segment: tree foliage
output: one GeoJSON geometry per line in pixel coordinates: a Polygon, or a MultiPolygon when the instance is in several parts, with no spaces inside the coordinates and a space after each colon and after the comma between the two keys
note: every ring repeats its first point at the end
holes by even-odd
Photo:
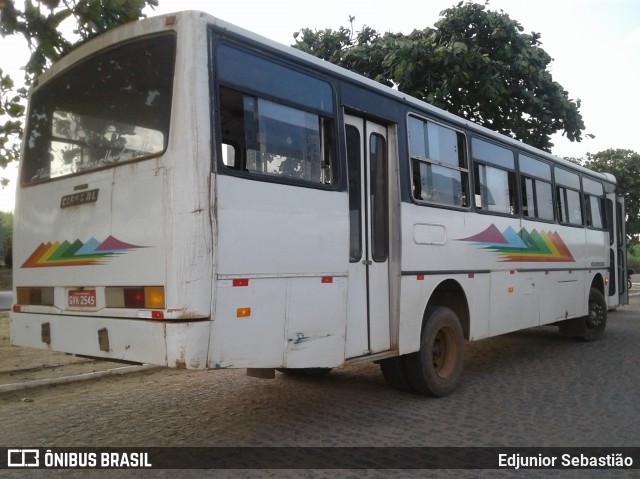
{"type": "Polygon", "coordinates": [[[620,193],[624,196],[627,215],[626,228],[626,232],[630,243],[638,243],[638,235],[640,235],[640,175],[637,174],[640,170],[640,154],[634,151],[626,149],[610,149],[594,154],[588,153],[582,164],[587,167],[596,171],[612,173],[616,177],[620,193]]]}
{"type": "MultiPolygon", "coordinates": [[[[24,115],[24,110],[23,99],[26,93],[24,88],[15,91],[14,83],[8,74],[6,76],[0,67],[0,167],[4,168],[13,159],[17,159],[19,155],[19,139],[22,129],[22,125],[21,120],[24,115]]],[[[0,178],[0,186],[5,186],[9,182],[4,178],[0,178]]]]}
{"type": "Polygon", "coordinates": [[[2,36],[18,34],[23,36],[27,41],[32,54],[25,65],[25,71],[28,81],[39,75],[48,67],[81,43],[117,26],[136,20],[143,16],[142,10],[147,6],[158,6],[158,0],[44,0],[37,1],[26,0],[22,11],[16,8],[14,0],[2,0],[4,5],[0,13],[0,32],[2,36]],[[76,24],[73,33],[78,37],[75,41],[66,37],[62,27],[64,23],[76,24]]]}
{"type": "MultiPolygon", "coordinates": [[[[25,76],[24,81],[27,86],[53,63],[68,53],[78,45],[108,30],[145,16],[142,12],[146,6],[158,6],[158,0],[25,0],[23,10],[17,8],[14,0],[0,0],[0,36],[19,35],[25,37],[31,53],[24,66],[25,76]]],[[[0,69],[0,118],[4,121],[0,125],[0,168],[19,157],[18,145],[22,130],[22,120],[24,115],[26,92],[24,88],[15,90],[13,80],[0,69]]]]}
{"type": "Polygon", "coordinates": [[[0,264],[3,264],[8,267],[12,267],[12,246],[14,215],[10,212],[0,212],[0,264]]]}
{"type": "Polygon", "coordinates": [[[525,34],[521,25],[505,13],[487,10],[484,5],[460,2],[457,6],[444,10],[434,28],[415,30],[411,34],[389,33],[382,34],[366,26],[356,33],[350,28],[342,27],[336,31],[330,29],[319,31],[303,29],[293,35],[296,41],[295,47],[361,74],[465,118],[543,149],[550,150],[553,145],[550,136],[560,130],[572,141],[580,141],[585,127],[579,112],[580,100],[573,101],[560,84],[553,79],[548,67],[553,59],[541,48],[539,33],[525,34]]]}

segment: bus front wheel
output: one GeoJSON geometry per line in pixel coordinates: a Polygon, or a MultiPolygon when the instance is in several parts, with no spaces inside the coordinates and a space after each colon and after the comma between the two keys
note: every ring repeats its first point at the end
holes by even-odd
{"type": "Polygon", "coordinates": [[[426,321],[422,329],[420,347],[419,351],[406,356],[405,363],[409,379],[413,389],[418,392],[438,397],[446,396],[454,391],[460,382],[463,369],[464,351],[464,336],[460,321],[454,311],[446,307],[429,308],[425,315],[426,321]]]}

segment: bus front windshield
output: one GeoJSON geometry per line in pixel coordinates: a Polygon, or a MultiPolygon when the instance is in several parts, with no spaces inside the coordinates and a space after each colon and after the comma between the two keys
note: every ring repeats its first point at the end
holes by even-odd
{"type": "Polygon", "coordinates": [[[127,43],[90,57],[60,74],[45,84],[34,93],[31,100],[21,179],[26,184],[80,173],[161,154],[166,147],[169,130],[176,41],[174,34],[162,34],[127,43]]]}

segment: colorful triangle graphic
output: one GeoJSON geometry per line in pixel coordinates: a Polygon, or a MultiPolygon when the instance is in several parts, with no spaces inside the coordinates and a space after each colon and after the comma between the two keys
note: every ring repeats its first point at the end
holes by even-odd
{"type": "Polygon", "coordinates": [[[538,231],[534,229],[530,232],[523,228],[517,233],[512,227],[508,227],[504,232],[500,232],[493,223],[487,229],[473,236],[459,239],[458,241],[468,241],[497,254],[502,262],[575,262],[574,258],[559,234],[555,232],[538,231]]]}
{"type": "Polygon", "coordinates": [[[92,237],[85,243],[77,239],[71,243],[68,241],[50,243],[50,242],[40,244],[21,266],[23,268],[51,267],[64,266],[78,266],[101,265],[106,264],[107,260],[112,257],[119,254],[125,253],[131,250],[146,247],[131,244],[119,240],[113,236],[109,236],[108,238],[101,242],[92,237]]]}

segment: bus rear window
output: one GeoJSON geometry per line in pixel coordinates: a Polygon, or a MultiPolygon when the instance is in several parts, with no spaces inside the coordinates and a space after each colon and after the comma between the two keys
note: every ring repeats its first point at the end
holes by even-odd
{"type": "Polygon", "coordinates": [[[94,56],[76,65],[45,84],[32,95],[22,172],[22,183],[31,183],[85,172],[160,154],[166,148],[169,129],[176,40],[173,33],[146,38],[119,46],[94,56]]]}

